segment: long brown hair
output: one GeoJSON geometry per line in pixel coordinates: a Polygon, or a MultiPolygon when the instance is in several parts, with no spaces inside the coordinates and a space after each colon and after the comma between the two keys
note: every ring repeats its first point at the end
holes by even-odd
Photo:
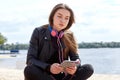
{"type": "Polygon", "coordinates": [[[74,14],[71,8],[65,4],[61,3],[59,4],[57,4],[52,10],[49,17],[49,23],[52,27],[53,25],[53,18],[55,13],[56,13],[58,9],[65,9],[69,11],[70,13],[70,17],[69,22],[67,26],[64,30],[64,35],[62,39],[63,40],[65,45],[66,45],[66,47],[64,51],[65,55],[64,53],[64,56],[68,56],[67,55],[69,51],[69,50],[73,52],[73,53],[77,53],[77,45],[73,35],[73,33],[68,30],[72,25],[74,22],[75,24],[74,14]]]}

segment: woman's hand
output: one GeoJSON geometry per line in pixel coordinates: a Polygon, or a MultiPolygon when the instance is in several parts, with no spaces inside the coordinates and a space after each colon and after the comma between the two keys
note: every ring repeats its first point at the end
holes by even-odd
{"type": "Polygon", "coordinates": [[[60,74],[58,73],[63,72],[63,68],[59,65],[61,64],[55,63],[53,64],[52,64],[50,68],[50,72],[53,74],[60,74]]]}
{"type": "Polygon", "coordinates": [[[65,68],[65,72],[67,72],[69,74],[74,75],[77,69],[77,67],[76,66],[73,66],[65,68]]]}

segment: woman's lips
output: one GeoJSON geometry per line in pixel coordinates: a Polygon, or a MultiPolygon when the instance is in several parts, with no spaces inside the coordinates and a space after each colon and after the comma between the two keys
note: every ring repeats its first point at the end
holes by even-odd
{"type": "Polygon", "coordinates": [[[65,26],[63,24],[59,24],[61,26],[65,26]]]}

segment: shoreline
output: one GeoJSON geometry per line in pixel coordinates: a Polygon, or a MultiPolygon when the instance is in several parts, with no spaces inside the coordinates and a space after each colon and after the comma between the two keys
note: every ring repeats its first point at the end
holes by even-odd
{"type": "MultiPolygon", "coordinates": [[[[25,70],[21,69],[10,69],[0,68],[0,80],[24,80],[24,76],[23,71],[25,70]]],[[[94,74],[87,80],[120,80],[120,74],[94,74]]]]}
{"type": "Polygon", "coordinates": [[[0,59],[1,59],[5,58],[3,59],[8,58],[13,58],[9,56],[11,55],[9,54],[0,54],[0,59]]]}

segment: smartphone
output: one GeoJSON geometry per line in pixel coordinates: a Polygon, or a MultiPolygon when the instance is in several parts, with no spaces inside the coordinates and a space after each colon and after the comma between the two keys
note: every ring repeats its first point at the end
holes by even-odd
{"type": "Polygon", "coordinates": [[[76,66],[81,62],[77,61],[70,61],[66,60],[64,61],[59,65],[62,66],[64,68],[74,66],[76,66]]]}

